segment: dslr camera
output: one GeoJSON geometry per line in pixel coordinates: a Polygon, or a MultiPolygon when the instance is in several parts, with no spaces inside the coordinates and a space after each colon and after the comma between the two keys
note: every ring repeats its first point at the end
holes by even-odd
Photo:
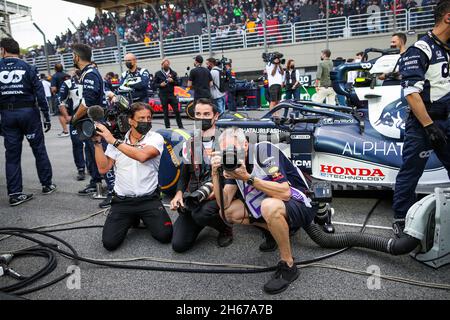
{"type": "Polygon", "coordinates": [[[241,162],[239,161],[244,159],[244,156],[235,148],[237,147],[231,147],[233,148],[228,148],[222,151],[222,170],[225,171],[233,171],[241,167],[241,162]]]}
{"type": "Polygon", "coordinates": [[[280,64],[285,64],[287,60],[283,59],[284,55],[282,53],[278,52],[274,52],[272,53],[263,53],[262,56],[264,62],[268,64],[269,63],[274,64],[274,62],[276,59],[280,59],[280,64]]]}
{"type": "Polygon", "coordinates": [[[187,193],[183,196],[183,200],[186,208],[187,210],[192,211],[200,206],[200,204],[209,198],[213,191],[213,183],[211,182],[206,182],[206,183],[202,185],[199,189],[191,193],[187,193]]]}
{"type": "Polygon", "coordinates": [[[88,109],[88,118],[78,121],[75,125],[80,140],[83,141],[90,139],[96,135],[98,130],[94,122],[98,122],[106,126],[116,139],[124,139],[126,133],[130,130],[130,126],[128,122],[128,118],[130,107],[129,101],[124,96],[118,96],[118,100],[111,108],[105,109],[100,106],[93,106],[88,109]]]}

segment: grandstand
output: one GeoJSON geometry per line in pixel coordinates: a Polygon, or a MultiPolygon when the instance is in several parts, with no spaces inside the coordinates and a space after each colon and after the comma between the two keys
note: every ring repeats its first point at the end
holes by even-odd
{"type": "MultiPolygon", "coordinates": [[[[174,67],[181,70],[192,64],[192,56],[199,53],[206,55],[221,55],[223,50],[227,57],[235,60],[235,68],[241,72],[261,70],[260,56],[264,46],[264,32],[262,19],[266,18],[266,37],[268,50],[278,50],[297,60],[297,65],[307,73],[308,69],[316,65],[320,50],[329,45],[334,57],[353,57],[356,51],[369,47],[386,48],[389,44],[389,36],[395,31],[414,33],[420,33],[430,28],[433,24],[433,0],[397,1],[396,11],[391,0],[330,0],[330,10],[327,27],[324,0],[287,0],[288,5],[281,6],[279,0],[266,2],[266,16],[262,16],[260,1],[225,1],[209,0],[205,1],[210,14],[211,28],[207,28],[205,9],[200,1],[182,0],[170,0],[171,6],[159,1],[107,1],[65,0],[70,2],[92,6],[97,9],[97,18],[80,25],[77,35],[70,33],[56,38],[55,45],[58,54],[50,57],[51,65],[59,61],[70,66],[71,60],[70,46],[80,37],[81,41],[94,47],[94,58],[103,71],[119,71],[118,63],[126,52],[134,52],[142,62],[140,64],[150,69],[159,68],[159,61],[164,56],[171,57],[174,67]],[[121,42],[120,56],[115,42],[108,44],[106,40],[115,38],[115,27],[103,10],[114,12],[118,25],[121,42]],[[186,35],[186,24],[194,20],[201,21],[202,30],[196,35],[186,35]],[[162,43],[160,39],[158,17],[162,19],[162,43]],[[155,5],[156,10],[151,10],[150,4],[155,5]],[[240,20],[235,16],[240,14],[240,20]]],[[[45,59],[39,56],[27,57],[28,61],[37,65],[39,69],[45,70],[45,59]]]]}
{"type": "Polygon", "coordinates": [[[3,37],[11,34],[11,23],[13,23],[17,20],[24,18],[31,17],[31,8],[26,6],[11,2],[7,1],[0,1],[0,36],[3,37]]]}

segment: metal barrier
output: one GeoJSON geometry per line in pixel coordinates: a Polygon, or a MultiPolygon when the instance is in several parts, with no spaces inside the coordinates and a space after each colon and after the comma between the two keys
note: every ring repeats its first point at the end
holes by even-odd
{"type": "MultiPolygon", "coordinates": [[[[295,28],[295,42],[301,42],[317,40],[325,40],[327,32],[326,20],[314,20],[312,21],[308,21],[296,23],[294,26],[295,28]]],[[[329,19],[328,28],[329,38],[338,38],[347,36],[347,17],[338,17],[329,19]]]]}
{"type": "MultiPolygon", "coordinates": [[[[392,33],[394,29],[399,31],[416,30],[425,30],[434,26],[434,6],[412,8],[411,10],[399,10],[396,16],[390,11],[382,11],[366,14],[332,18],[328,19],[328,39],[387,33],[392,33]]],[[[267,25],[267,42],[269,46],[320,40],[325,40],[327,36],[327,25],[325,19],[311,21],[299,22],[294,24],[272,25],[267,25]]],[[[211,35],[211,51],[218,52],[233,49],[239,49],[263,46],[264,42],[264,34],[262,28],[257,26],[253,29],[244,31],[236,30],[226,32],[220,31],[211,35]]],[[[168,56],[203,53],[208,52],[210,46],[208,34],[199,36],[165,39],[163,43],[164,54],[168,56]]],[[[123,46],[122,59],[127,52],[132,52],[140,59],[162,58],[162,54],[159,40],[148,44],[141,43],[123,46]]],[[[93,59],[98,64],[119,63],[119,53],[117,48],[93,49],[93,59]]],[[[51,68],[56,63],[62,63],[66,66],[72,66],[72,53],[61,55],[49,56],[51,68]]],[[[37,57],[33,59],[26,59],[26,61],[37,66],[38,70],[46,70],[46,64],[45,57],[37,57]]]]}
{"type": "Polygon", "coordinates": [[[170,56],[195,53],[201,52],[201,42],[199,36],[191,36],[193,37],[177,38],[166,39],[163,41],[164,51],[165,55],[170,56]]]}
{"type": "Polygon", "coordinates": [[[395,29],[398,31],[405,31],[408,29],[408,25],[407,10],[398,10],[395,20],[393,12],[389,11],[379,12],[369,14],[357,15],[348,17],[348,24],[349,28],[350,36],[357,36],[374,34],[381,33],[391,33],[395,29]],[[396,24],[396,28],[394,28],[394,23],[396,24]]]}
{"type": "Polygon", "coordinates": [[[434,16],[434,6],[426,6],[424,7],[420,7],[412,8],[409,12],[408,16],[409,24],[409,30],[431,29],[435,25],[434,16]]]}

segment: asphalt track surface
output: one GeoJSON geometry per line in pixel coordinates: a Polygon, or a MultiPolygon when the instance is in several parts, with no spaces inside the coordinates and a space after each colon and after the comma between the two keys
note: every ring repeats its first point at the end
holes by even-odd
{"type": "MultiPolygon", "coordinates": [[[[81,288],[70,290],[65,281],[38,292],[24,296],[29,299],[180,299],[185,300],[208,299],[245,300],[295,299],[328,299],[332,300],[351,299],[450,299],[450,291],[426,288],[381,279],[379,289],[369,289],[368,284],[376,283],[366,275],[357,275],[336,270],[320,268],[302,268],[298,280],[283,293],[275,296],[266,295],[262,290],[262,286],[270,278],[270,273],[256,274],[198,274],[110,269],[81,262],[81,288]]],[[[36,172],[33,155],[26,141],[24,143],[22,161],[24,191],[36,194],[34,199],[16,208],[9,208],[6,190],[3,142],[0,147],[0,227],[20,227],[29,228],[74,220],[98,211],[98,201],[78,196],[77,192],[87,183],[74,181],[76,174],[71,153],[70,138],[58,138],[59,126],[57,119],[52,118],[54,128],[46,136],[46,144],[53,167],[54,181],[58,186],[58,192],[48,196],[42,195],[36,172]]],[[[130,231],[124,244],[114,253],[106,252],[101,243],[101,229],[75,230],[56,234],[74,246],[81,256],[100,259],[151,257],[174,260],[266,266],[274,266],[278,261],[278,253],[262,253],[257,249],[262,239],[258,230],[244,226],[234,226],[234,243],[226,248],[219,248],[216,243],[217,233],[211,229],[203,230],[194,248],[187,253],[179,254],[172,251],[171,246],[159,244],[145,230],[135,229],[130,231]]],[[[450,266],[435,270],[417,262],[408,256],[396,257],[363,249],[351,249],[335,257],[322,262],[326,264],[365,271],[372,266],[377,266],[382,274],[434,283],[450,284],[450,266]]],[[[372,192],[363,194],[341,193],[334,199],[335,221],[361,224],[372,207],[381,196],[382,201],[375,210],[368,224],[389,227],[391,222],[392,194],[372,192]]],[[[320,248],[307,237],[303,231],[292,237],[293,254],[297,261],[310,259],[333,251],[320,248]]],[[[13,262],[12,267],[24,275],[31,274],[45,262],[41,259],[25,258],[13,262]]],[[[11,238],[0,242],[0,252],[31,246],[30,242],[16,238],[11,238]]],[[[73,262],[58,255],[58,267],[52,274],[37,284],[48,281],[64,273],[73,262]]],[[[94,225],[102,225],[106,217],[102,214],[91,219],[67,227],[94,225]]],[[[135,262],[135,264],[174,267],[205,268],[196,266],[166,264],[151,262],[135,262]]],[[[392,235],[391,231],[369,228],[366,232],[388,236],[392,235]]],[[[359,231],[358,228],[338,225],[337,231],[359,231]]],[[[0,287],[13,283],[9,277],[0,277],[0,287]]],[[[162,127],[162,118],[154,119],[156,129],[162,127]]],[[[171,216],[174,221],[178,214],[171,212],[171,216]]]]}

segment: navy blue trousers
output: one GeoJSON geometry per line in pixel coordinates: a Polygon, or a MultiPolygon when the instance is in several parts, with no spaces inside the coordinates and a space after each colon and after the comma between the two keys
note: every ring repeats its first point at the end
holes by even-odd
{"type": "MultiPolygon", "coordinates": [[[[88,171],[91,177],[90,185],[94,186],[97,182],[98,183],[102,181],[102,177],[99,172],[96,164],[95,157],[95,148],[94,144],[90,138],[84,142],[85,150],[86,162],[88,171]]],[[[114,189],[115,177],[114,171],[110,170],[104,177],[108,188],[109,193],[113,194],[112,193],[114,189]]],[[[105,151],[108,144],[104,141],[101,142],[105,151]]]]}
{"type": "MultiPolygon", "coordinates": [[[[403,150],[403,162],[396,180],[395,190],[393,202],[394,216],[397,219],[404,219],[409,209],[416,201],[415,191],[419,180],[424,172],[426,164],[430,155],[431,146],[427,138],[426,133],[422,126],[415,117],[409,116],[407,120],[403,150]]],[[[434,151],[439,159],[447,170],[448,174],[450,178],[450,143],[441,150],[434,151]]],[[[445,120],[440,120],[434,121],[446,134],[450,142],[450,119],[445,120]]]]}
{"type": "Polygon", "coordinates": [[[7,189],[9,195],[21,194],[23,190],[21,165],[22,145],[24,136],[27,139],[34,155],[39,179],[42,186],[48,186],[52,184],[52,168],[48,156],[46,148],[40,112],[38,108],[34,107],[28,108],[20,108],[12,110],[0,110],[2,122],[1,122],[4,139],[5,148],[7,189]]]}
{"type": "Polygon", "coordinates": [[[71,124],[70,126],[70,133],[72,144],[73,157],[75,165],[78,171],[84,171],[86,167],[86,163],[84,155],[84,151],[83,142],[79,140],[79,136],[77,131],[71,124]]]}

